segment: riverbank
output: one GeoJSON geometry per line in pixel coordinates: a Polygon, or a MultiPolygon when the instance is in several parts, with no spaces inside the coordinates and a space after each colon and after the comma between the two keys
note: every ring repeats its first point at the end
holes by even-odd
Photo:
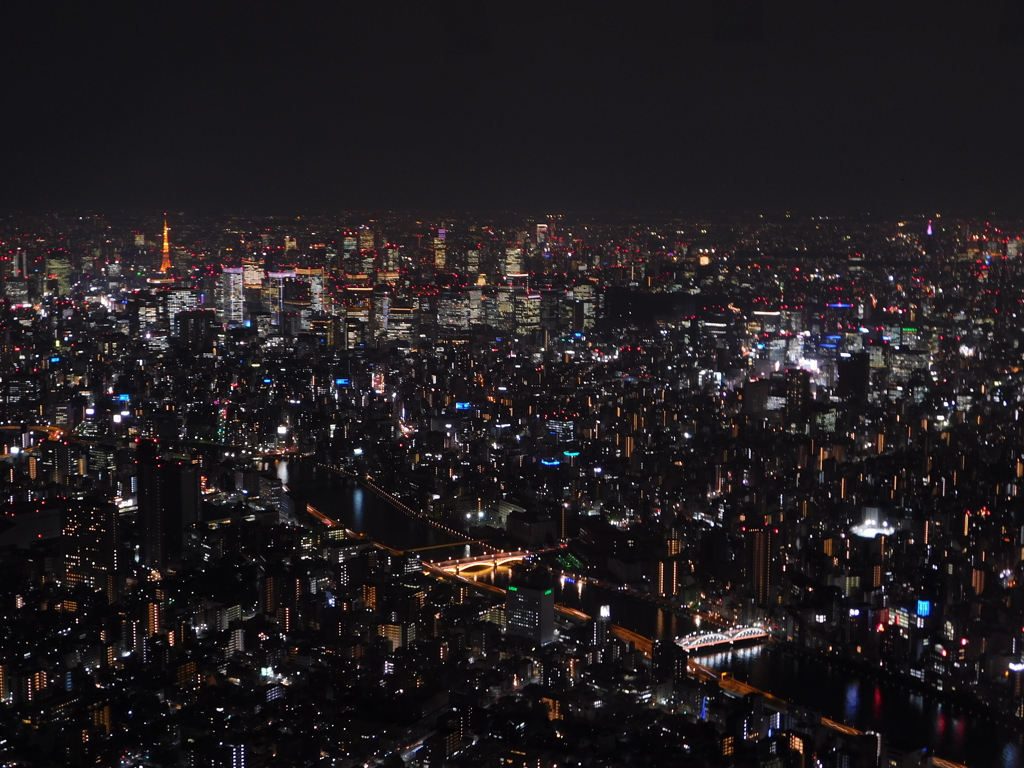
{"type": "Polygon", "coordinates": [[[789,641],[774,639],[771,642],[791,652],[814,658],[826,664],[846,669],[856,674],[865,676],[875,680],[901,685],[927,698],[987,717],[1001,726],[1017,730],[1024,729],[1024,722],[1020,718],[997,709],[993,706],[983,702],[966,692],[953,690],[938,690],[926,682],[908,674],[897,672],[862,661],[843,656],[834,655],[811,649],[789,641]]]}

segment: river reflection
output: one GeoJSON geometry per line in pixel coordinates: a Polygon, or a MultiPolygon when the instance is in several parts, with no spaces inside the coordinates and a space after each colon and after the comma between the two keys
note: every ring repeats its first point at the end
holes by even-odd
{"type": "Polygon", "coordinates": [[[355,487],[352,492],[352,529],[362,533],[365,527],[364,512],[364,504],[365,490],[359,487],[355,487]]]}
{"type": "MultiPolygon", "coordinates": [[[[288,485],[293,497],[301,505],[311,503],[322,512],[351,530],[397,549],[411,549],[434,546],[456,542],[456,538],[421,522],[395,508],[371,491],[340,477],[329,471],[318,468],[310,462],[291,462],[282,460],[277,462],[277,473],[286,472],[290,479],[288,485]]],[[[436,556],[442,558],[459,558],[468,556],[469,548],[463,544],[437,550],[436,556]]]]}
{"type": "Polygon", "coordinates": [[[1020,734],[1001,726],[983,715],[963,710],[889,681],[877,681],[805,656],[795,654],[778,645],[766,644],[698,657],[699,662],[714,669],[727,670],[737,678],[792,702],[857,728],[882,732],[892,741],[914,747],[931,747],[940,757],[964,763],[971,767],[1024,768],[1020,761],[1021,743],[1020,734]]]}

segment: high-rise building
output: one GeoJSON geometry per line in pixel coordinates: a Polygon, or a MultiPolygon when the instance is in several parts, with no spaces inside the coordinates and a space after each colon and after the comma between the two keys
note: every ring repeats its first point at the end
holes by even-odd
{"type": "Polygon", "coordinates": [[[523,249],[518,246],[510,246],[506,248],[502,271],[504,275],[516,275],[522,273],[523,265],[523,249]]]}
{"type": "Polygon", "coordinates": [[[112,602],[115,598],[114,578],[117,568],[118,516],[116,506],[109,502],[97,499],[87,499],[80,501],[69,502],[64,514],[61,535],[61,577],[66,586],[85,585],[95,590],[106,592],[112,602]]]}
{"type": "Polygon", "coordinates": [[[309,311],[315,314],[321,313],[326,311],[324,287],[324,268],[296,268],[295,273],[297,281],[308,284],[309,311]]]}
{"type": "Polygon", "coordinates": [[[32,284],[30,280],[21,277],[3,280],[3,293],[8,298],[10,306],[27,306],[31,305],[32,291],[32,284]]]}
{"type": "Polygon", "coordinates": [[[861,351],[845,356],[840,356],[837,363],[838,382],[837,387],[837,393],[840,398],[855,404],[862,404],[867,403],[870,390],[870,372],[871,366],[870,353],[861,351]]]}
{"type": "Polygon", "coordinates": [[[223,267],[221,278],[220,305],[218,309],[222,322],[231,325],[241,325],[244,321],[244,280],[243,267],[223,267]]]}
{"type": "Polygon", "coordinates": [[[256,254],[251,254],[243,259],[242,267],[243,273],[243,284],[245,288],[258,288],[262,286],[265,271],[261,257],[256,254]]]}
{"type": "Polygon", "coordinates": [[[150,568],[164,570],[180,563],[184,547],[186,531],[198,521],[201,502],[198,465],[183,459],[169,460],[156,457],[155,446],[140,443],[140,456],[137,461],[138,481],[138,517],[141,536],[141,562],[150,568]]]}
{"type": "MultiPolygon", "coordinates": [[[[373,251],[375,248],[375,238],[373,230],[365,226],[360,226],[358,234],[359,249],[362,251],[373,251]]],[[[348,243],[348,238],[346,238],[346,251],[348,243]]]]}
{"type": "Polygon", "coordinates": [[[786,423],[799,426],[806,423],[810,412],[811,399],[810,374],[806,369],[787,369],[785,377],[786,393],[785,415],[786,423]]]}
{"type": "Polygon", "coordinates": [[[506,633],[526,638],[538,644],[544,645],[554,641],[554,602],[553,589],[540,587],[521,582],[509,584],[506,600],[506,633]]]}
{"type": "Polygon", "coordinates": [[[378,625],[376,633],[389,641],[393,650],[408,646],[416,640],[416,627],[415,622],[409,621],[402,622],[394,621],[378,625]]]}
{"type": "Polygon", "coordinates": [[[446,268],[447,258],[446,230],[442,228],[437,230],[437,234],[433,239],[434,264],[437,269],[442,269],[446,268]]]}
{"type": "Polygon", "coordinates": [[[515,328],[518,333],[528,333],[540,328],[541,295],[537,293],[524,293],[514,295],[515,328]]]}
{"type": "Polygon", "coordinates": [[[458,291],[446,291],[439,296],[437,302],[437,322],[440,327],[445,328],[464,330],[470,327],[470,313],[468,296],[464,292],[458,291]]]}
{"type": "Polygon", "coordinates": [[[590,626],[591,632],[590,640],[593,647],[604,647],[608,642],[611,635],[611,627],[610,606],[606,605],[600,606],[598,617],[594,617],[590,626]]]}
{"type": "Polygon", "coordinates": [[[55,283],[56,293],[61,296],[66,296],[70,291],[70,286],[71,268],[70,261],[66,258],[47,258],[46,263],[46,270],[48,278],[55,283]]]}
{"type": "Polygon", "coordinates": [[[176,317],[177,335],[181,342],[193,353],[208,352],[212,346],[216,317],[214,311],[207,309],[196,309],[180,312],[176,317]]]}
{"type": "Polygon", "coordinates": [[[754,593],[756,604],[760,607],[767,607],[772,599],[776,580],[774,570],[775,561],[774,552],[777,537],[772,529],[763,527],[747,529],[748,557],[748,579],[754,593]]]}
{"type": "Polygon", "coordinates": [[[670,557],[669,558],[658,561],[656,586],[658,594],[665,596],[674,596],[678,594],[682,573],[681,562],[679,557],[670,557]]]}
{"type": "Polygon", "coordinates": [[[197,291],[187,287],[170,286],[169,288],[161,289],[160,296],[170,332],[174,335],[178,335],[178,313],[195,309],[200,306],[201,294],[197,291]]]}
{"type": "Polygon", "coordinates": [[[575,286],[572,290],[572,296],[577,305],[578,310],[573,322],[573,327],[579,330],[593,328],[596,322],[597,296],[593,284],[589,283],[584,283],[575,286]]]}
{"type": "Polygon", "coordinates": [[[281,314],[285,311],[285,286],[287,282],[296,278],[296,271],[275,271],[267,272],[262,287],[263,305],[271,312],[272,324],[276,326],[280,325],[281,314]]]}
{"type": "Polygon", "coordinates": [[[572,443],[575,439],[575,422],[566,415],[561,415],[556,417],[550,418],[546,421],[546,426],[548,434],[554,437],[558,443],[572,443]]]}
{"type": "Polygon", "coordinates": [[[667,680],[680,681],[687,679],[688,654],[672,640],[655,640],[653,644],[651,670],[652,674],[657,681],[667,680]]]}

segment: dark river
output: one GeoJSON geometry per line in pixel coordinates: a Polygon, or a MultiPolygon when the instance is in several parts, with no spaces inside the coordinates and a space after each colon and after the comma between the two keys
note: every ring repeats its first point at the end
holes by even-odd
{"type": "MultiPolygon", "coordinates": [[[[457,537],[449,535],[398,510],[371,491],[327,471],[316,467],[310,462],[279,461],[276,473],[289,488],[293,497],[302,505],[309,502],[326,515],[338,521],[347,528],[396,549],[411,549],[457,542],[457,537]]],[[[481,552],[470,552],[469,544],[424,552],[426,559],[457,559],[481,552]]]]}
{"type": "MultiPolygon", "coordinates": [[[[1024,744],[1021,733],[997,724],[981,714],[961,709],[889,681],[882,681],[791,652],[778,645],[766,644],[698,658],[705,666],[728,671],[739,679],[845,724],[898,737],[904,746],[931,747],[938,756],[977,768],[1024,768],[1024,744]]],[[[309,502],[347,527],[397,549],[410,549],[454,542],[454,538],[395,509],[372,492],[331,478],[326,472],[294,464],[278,469],[300,502],[309,502]]],[[[670,638],[696,631],[694,622],[619,592],[591,585],[582,586],[566,578],[558,589],[559,601],[594,616],[601,605],[609,605],[613,622],[650,638],[670,638]]],[[[478,554],[468,544],[424,552],[424,559],[451,559],[478,554]]],[[[484,576],[502,583],[504,574],[484,576]]]]}
{"type": "Polygon", "coordinates": [[[860,729],[881,732],[905,746],[932,748],[939,757],[963,763],[972,768],[1011,768],[1024,765],[1024,750],[1020,733],[995,723],[984,715],[959,708],[934,697],[926,696],[889,680],[876,680],[813,658],[795,654],[778,645],[765,644],[701,658],[700,662],[712,668],[728,671],[739,679],[838,721],[860,729]]]}

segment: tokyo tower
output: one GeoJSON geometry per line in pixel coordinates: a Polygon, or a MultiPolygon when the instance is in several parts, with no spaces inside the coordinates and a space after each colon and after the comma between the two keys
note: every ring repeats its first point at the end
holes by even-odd
{"type": "Polygon", "coordinates": [[[172,268],[169,239],[169,229],[166,217],[165,219],[163,230],[162,259],[160,269],[160,273],[165,274],[172,268]]]}

